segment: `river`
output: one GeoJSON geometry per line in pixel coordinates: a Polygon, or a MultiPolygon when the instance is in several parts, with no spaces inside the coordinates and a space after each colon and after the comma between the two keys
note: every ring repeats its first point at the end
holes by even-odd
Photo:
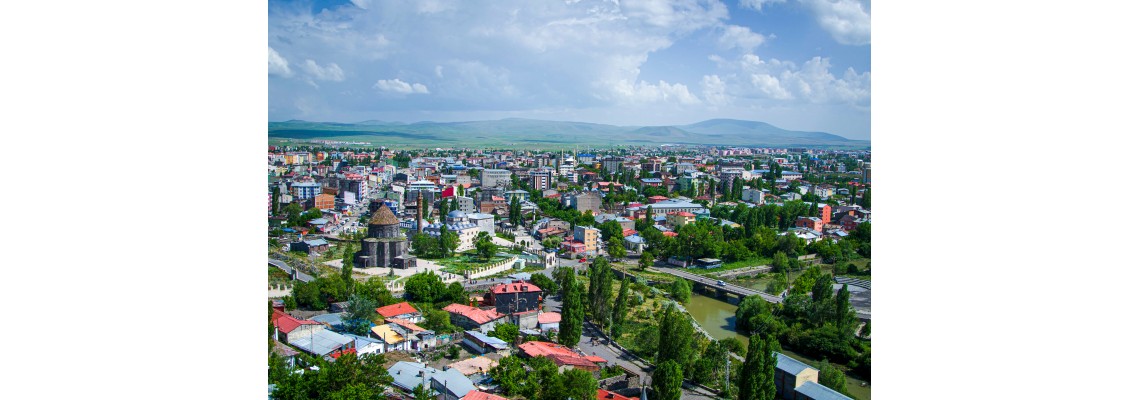
{"type": "MultiPolygon", "coordinates": [[[[747,347],[749,342],[747,336],[735,332],[735,312],[738,307],[733,304],[693,292],[689,302],[685,307],[690,314],[713,338],[720,339],[735,337],[747,347]]],[[[860,384],[865,382],[848,375],[847,380],[847,389],[857,400],[871,400],[870,386],[861,386],[860,384]]],[[[784,354],[816,366],[816,361],[785,349],[784,354]]]]}

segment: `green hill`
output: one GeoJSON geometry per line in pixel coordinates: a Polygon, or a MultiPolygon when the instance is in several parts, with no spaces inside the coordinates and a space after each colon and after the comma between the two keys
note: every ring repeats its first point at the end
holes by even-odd
{"type": "Polygon", "coordinates": [[[418,122],[409,124],[396,122],[368,121],[357,123],[337,123],[298,121],[270,122],[268,127],[270,139],[315,139],[363,142],[394,147],[441,147],[524,146],[563,147],[577,145],[605,146],[612,145],[697,144],[731,146],[830,147],[855,148],[870,148],[870,142],[850,140],[834,134],[785,130],[763,122],[725,119],[717,119],[681,126],[620,127],[611,125],[577,122],[537,120],[513,118],[489,121],[445,122],[418,122]]]}

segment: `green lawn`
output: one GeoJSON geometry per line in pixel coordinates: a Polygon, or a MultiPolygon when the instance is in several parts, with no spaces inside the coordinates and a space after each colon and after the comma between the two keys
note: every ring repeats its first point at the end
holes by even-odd
{"type": "Polygon", "coordinates": [[[461,274],[469,270],[507,260],[510,257],[498,256],[494,256],[489,260],[485,260],[475,255],[473,251],[469,251],[452,257],[433,260],[432,261],[443,266],[443,271],[455,274],[461,274]]]}

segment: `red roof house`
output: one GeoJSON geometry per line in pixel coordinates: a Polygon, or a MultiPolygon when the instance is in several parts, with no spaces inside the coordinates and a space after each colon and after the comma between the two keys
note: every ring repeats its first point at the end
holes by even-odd
{"type": "Polygon", "coordinates": [[[390,318],[396,318],[405,319],[414,322],[419,322],[422,318],[422,314],[407,302],[399,303],[377,308],[376,312],[387,320],[390,318]]]}

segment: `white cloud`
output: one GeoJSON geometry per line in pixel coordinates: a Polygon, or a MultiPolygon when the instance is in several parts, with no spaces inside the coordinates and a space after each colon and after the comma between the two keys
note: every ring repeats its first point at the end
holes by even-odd
{"type": "Polygon", "coordinates": [[[304,71],[318,80],[332,81],[339,82],[345,79],[343,70],[335,63],[331,63],[324,67],[322,67],[313,60],[307,59],[302,68],[304,71]]]}
{"type": "Polygon", "coordinates": [[[841,44],[854,45],[865,45],[870,43],[871,37],[871,19],[869,13],[858,0],[801,0],[811,8],[822,28],[831,34],[834,39],[841,44]]]}
{"type": "Polygon", "coordinates": [[[371,2],[371,0],[350,0],[352,4],[353,4],[362,9],[368,9],[371,2]]]}
{"type": "Polygon", "coordinates": [[[713,106],[722,106],[728,104],[730,101],[730,96],[726,94],[726,86],[724,81],[717,75],[705,75],[702,79],[702,93],[707,103],[713,106]]]}
{"type": "Polygon", "coordinates": [[[744,8],[749,8],[753,9],[757,11],[762,11],[762,7],[766,4],[780,3],[784,3],[785,0],[740,0],[740,6],[744,8]]]}
{"type": "Polygon", "coordinates": [[[765,42],[765,37],[756,33],[752,32],[750,28],[736,25],[729,25],[725,27],[724,32],[718,40],[718,45],[723,49],[729,50],[734,49],[739,49],[744,52],[750,52],[758,46],[765,42]]]}
{"type": "Polygon", "coordinates": [[[631,104],[664,103],[687,105],[699,104],[700,100],[690,92],[686,86],[680,83],[670,84],[664,81],[660,81],[656,84],[639,81],[635,84],[621,79],[611,87],[611,94],[613,99],[621,103],[631,104]]]}
{"type": "Polygon", "coordinates": [[[426,94],[430,93],[425,85],[418,83],[414,83],[410,84],[399,79],[392,79],[390,80],[378,80],[374,86],[376,88],[382,91],[403,94],[426,94]]]}
{"type": "Polygon", "coordinates": [[[271,75],[276,75],[286,77],[292,76],[292,72],[289,67],[287,60],[281,56],[270,46],[268,49],[268,73],[271,75]]]}
{"type": "Polygon", "coordinates": [[[717,65],[730,72],[723,78],[726,93],[740,97],[775,100],[783,102],[803,102],[819,104],[842,104],[865,105],[870,102],[870,72],[857,73],[850,67],[839,78],[830,72],[831,66],[829,58],[815,57],[801,64],[776,59],[764,60],[753,54],[747,54],[734,61],[720,60],[717,65]]]}

